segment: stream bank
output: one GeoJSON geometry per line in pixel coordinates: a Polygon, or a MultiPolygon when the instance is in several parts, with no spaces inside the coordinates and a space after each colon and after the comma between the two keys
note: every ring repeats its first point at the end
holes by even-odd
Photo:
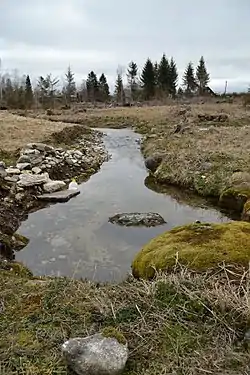
{"type": "Polygon", "coordinates": [[[124,280],[129,272],[132,260],[141,247],[151,239],[159,234],[176,226],[196,221],[221,222],[230,221],[227,216],[209,205],[205,200],[192,198],[190,193],[188,201],[184,195],[179,201],[175,199],[174,194],[164,194],[148,189],[146,183],[148,174],[140,150],[140,135],[129,129],[98,129],[104,133],[103,140],[107,152],[112,158],[102,165],[99,172],[91,177],[88,181],[80,186],[80,195],[68,202],[47,207],[32,214],[24,221],[19,229],[21,233],[30,239],[28,246],[20,252],[16,253],[16,260],[23,262],[36,275],[65,276],[100,281],[117,281],[124,280]],[[156,227],[121,227],[108,221],[110,217],[126,212],[156,212],[164,218],[166,223],[156,227]]]}

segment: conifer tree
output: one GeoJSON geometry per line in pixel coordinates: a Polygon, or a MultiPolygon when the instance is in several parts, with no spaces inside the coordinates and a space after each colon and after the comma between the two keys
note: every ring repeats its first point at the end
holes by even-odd
{"type": "Polygon", "coordinates": [[[141,79],[142,86],[145,98],[146,99],[150,99],[154,97],[155,93],[155,72],[154,67],[152,61],[148,58],[142,70],[141,79]]]}
{"type": "Polygon", "coordinates": [[[170,70],[170,66],[165,54],[164,53],[159,64],[158,71],[158,86],[164,96],[170,92],[170,77],[171,73],[170,70]]]}
{"type": "Polygon", "coordinates": [[[122,74],[119,72],[118,71],[115,87],[115,96],[118,103],[120,103],[124,104],[125,102],[125,96],[123,83],[122,74]]]}
{"type": "Polygon", "coordinates": [[[34,100],[33,91],[29,75],[27,75],[25,82],[25,102],[26,108],[30,108],[32,105],[34,100]]]}
{"type": "Polygon", "coordinates": [[[178,78],[178,74],[176,64],[173,58],[173,56],[170,61],[169,70],[169,93],[173,96],[171,97],[175,97],[176,94],[176,90],[178,78]]]}
{"type": "Polygon", "coordinates": [[[66,74],[65,75],[66,81],[65,92],[66,98],[68,103],[72,102],[71,101],[72,96],[76,93],[76,86],[74,78],[74,74],[72,71],[70,66],[69,66],[66,74]]]}
{"type": "Polygon", "coordinates": [[[99,85],[96,74],[92,71],[88,74],[88,75],[86,83],[88,98],[88,100],[93,101],[97,100],[99,95],[99,85]]]}
{"type": "Polygon", "coordinates": [[[109,86],[107,82],[107,81],[106,77],[104,73],[102,73],[99,79],[99,97],[101,101],[106,101],[108,100],[110,95],[109,86]]]}
{"type": "Polygon", "coordinates": [[[137,64],[133,61],[132,60],[129,64],[127,72],[128,84],[129,84],[132,98],[132,100],[135,100],[136,94],[136,92],[138,88],[137,80],[138,70],[137,64]]]}
{"type": "Polygon", "coordinates": [[[209,75],[207,71],[205,61],[203,56],[200,57],[199,63],[196,69],[196,76],[197,82],[199,86],[200,94],[204,93],[204,89],[205,89],[209,81],[209,75]]]}
{"type": "Polygon", "coordinates": [[[194,68],[192,62],[189,62],[184,73],[183,78],[183,85],[186,93],[190,95],[191,94],[194,92],[197,86],[195,79],[194,72],[194,68]]]}

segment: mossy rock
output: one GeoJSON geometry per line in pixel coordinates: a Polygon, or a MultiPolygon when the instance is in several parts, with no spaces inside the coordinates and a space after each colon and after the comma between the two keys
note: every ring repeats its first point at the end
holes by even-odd
{"type": "Polygon", "coordinates": [[[191,224],[174,228],[170,231],[166,232],[152,240],[141,250],[135,258],[132,265],[132,270],[134,277],[150,279],[154,277],[156,271],[166,271],[174,267],[177,260],[181,264],[198,271],[203,271],[214,267],[223,262],[236,265],[248,266],[250,259],[250,224],[245,222],[229,222],[231,223],[213,224],[204,223],[200,224],[191,224]]]}
{"type": "Polygon", "coordinates": [[[242,214],[242,220],[250,222],[250,199],[248,199],[244,206],[242,214]]]}
{"type": "Polygon", "coordinates": [[[25,278],[29,278],[33,277],[33,275],[31,271],[25,266],[20,262],[10,261],[4,261],[0,260],[0,271],[7,272],[12,272],[14,275],[19,276],[25,278]]]}
{"type": "Polygon", "coordinates": [[[250,188],[246,189],[238,187],[233,187],[226,189],[221,193],[219,201],[219,205],[222,207],[236,211],[241,213],[243,209],[245,204],[250,197],[250,188]]]}

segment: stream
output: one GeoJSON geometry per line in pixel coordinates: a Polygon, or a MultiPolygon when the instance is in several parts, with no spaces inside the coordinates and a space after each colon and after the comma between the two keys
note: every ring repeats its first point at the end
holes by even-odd
{"type": "Polygon", "coordinates": [[[176,226],[192,222],[196,220],[214,222],[228,221],[229,219],[219,211],[208,206],[206,202],[200,199],[196,202],[187,200],[179,190],[175,195],[173,188],[169,194],[156,192],[146,187],[144,181],[148,174],[144,166],[144,162],[138,142],[140,136],[129,129],[97,129],[104,132],[104,141],[106,149],[112,156],[110,160],[104,163],[99,172],[94,175],[86,182],[80,185],[80,194],[66,203],[59,203],[49,206],[29,215],[28,219],[22,223],[18,232],[30,239],[29,245],[21,251],[16,253],[16,260],[24,263],[36,275],[65,276],[103,282],[120,281],[124,279],[130,271],[130,266],[134,256],[145,243],[162,232],[176,226]],[[108,222],[109,217],[121,212],[151,212],[160,213],[167,223],[161,226],[151,228],[135,227],[122,227],[108,222]]]}

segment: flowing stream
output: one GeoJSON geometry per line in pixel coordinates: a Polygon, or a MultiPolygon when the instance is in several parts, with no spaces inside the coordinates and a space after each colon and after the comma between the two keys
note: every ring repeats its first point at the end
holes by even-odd
{"type": "Polygon", "coordinates": [[[28,219],[19,227],[19,232],[30,239],[29,245],[24,249],[16,254],[16,260],[21,261],[30,268],[35,275],[69,276],[75,278],[84,278],[97,281],[119,281],[125,278],[130,271],[131,260],[144,244],[157,235],[178,225],[192,222],[196,220],[214,222],[229,221],[227,217],[217,210],[207,206],[206,202],[199,199],[197,202],[182,200],[182,195],[180,191],[171,190],[171,193],[158,193],[146,187],[144,181],[148,174],[145,168],[138,141],[139,135],[128,129],[98,129],[104,132],[104,141],[106,149],[112,156],[110,160],[102,165],[101,170],[80,186],[81,194],[66,203],[56,203],[29,215],[28,219]],[[168,223],[154,228],[132,227],[121,227],[108,222],[109,217],[121,212],[159,212],[168,223]]]}

